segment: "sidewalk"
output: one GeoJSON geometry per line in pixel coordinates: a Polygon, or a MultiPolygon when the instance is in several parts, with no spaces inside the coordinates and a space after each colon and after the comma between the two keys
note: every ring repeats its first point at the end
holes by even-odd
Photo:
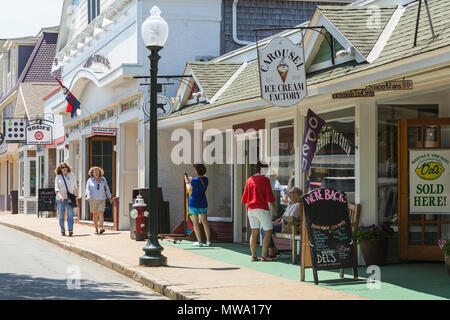
{"type": "MultiPolygon", "coordinates": [[[[203,255],[168,244],[162,243],[164,249],[163,254],[168,258],[168,266],[159,268],[145,268],[139,267],[139,257],[145,254],[142,250],[146,242],[137,242],[130,239],[129,232],[107,232],[101,236],[95,235],[92,227],[81,225],[75,225],[75,233],[73,238],[61,236],[56,219],[39,219],[35,216],[0,214],[0,224],[31,234],[101,264],[135,280],[155,290],[172,299],[231,300],[352,300],[367,299],[356,295],[340,292],[311,284],[284,278],[259,271],[209,258],[203,255]]],[[[261,268],[266,264],[270,268],[270,263],[259,263],[261,268]]]]}

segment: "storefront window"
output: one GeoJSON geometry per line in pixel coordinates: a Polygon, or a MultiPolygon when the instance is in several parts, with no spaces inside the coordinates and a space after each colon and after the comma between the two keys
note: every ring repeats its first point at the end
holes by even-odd
{"type": "MultiPolygon", "coordinates": [[[[396,225],[398,221],[398,189],[397,185],[398,181],[398,119],[405,119],[430,118],[438,117],[438,105],[378,105],[378,211],[380,223],[388,223],[396,225]]],[[[415,148],[422,146],[421,138],[422,134],[420,127],[409,127],[408,136],[408,147],[415,148]]],[[[437,142],[437,127],[426,127],[424,133],[425,147],[433,147],[437,142]]],[[[414,226],[409,229],[410,234],[415,232],[414,226]]],[[[410,216],[411,221],[416,217],[410,216]]],[[[420,220],[419,214],[416,218],[420,220]]]]}
{"type": "MultiPolygon", "coordinates": [[[[295,134],[294,119],[283,121],[270,123],[271,134],[274,130],[278,130],[279,143],[278,148],[278,168],[274,169],[269,177],[271,181],[273,192],[275,196],[277,205],[277,212],[279,216],[282,215],[288,202],[287,195],[287,191],[295,186],[295,140],[294,138],[295,134]]],[[[270,150],[270,155],[277,154],[276,150],[270,150]]],[[[271,149],[275,146],[271,145],[271,149]]]]}
{"type": "Polygon", "coordinates": [[[44,187],[45,179],[45,171],[44,156],[40,156],[39,159],[39,188],[43,188],[44,187]]]}
{"type": "Polygon", "coordinates": [[[355,142],[355,108],[349,108],[341,110],[322,114],[319,115],[328,123],[323,128],[319,136],[316,154],[312,162],[311,167],[310,174],[308,178],[309,191],[318,188],[332,188],[346,193],[349,203],[355,203],[355,150],[354,146],[355,142]]]}
{"type": "Polygon", "coordinates": [[[30,181],[30,197],[35,197],[37,196],[36,187],[37,180],[36,177],[36,161],[34,160],[30,160],[29,164],[30,172],[30,177],[29,175],[30,181]]]}
{"type": "Polygon", "coordinates": [[[19,189],[21,198],[22,197],[24,196],[24,184],[25,178],[24,176],[25,172],[24,167],[24,163],[22,160],[19,164],[19,169],[20,175],[19,173],[20,182],[19,189]]]}
{"type": "MultiPolygon", "coordinates": [[[[223,156],[216,158],[218,162],[223,162],[223,164],[219,163],[214,163],[206,165],[207,171],[207,176],[209,180],[209,185],[207,193],[208,203],[210,209],[208,211],[208,216],[212,220],[222,220],[231,221],[232,213],[232,190],[231,186],[232,180],[232,167],[230,164],[226,164],[227,160],[226,140],[227,136],[223,133],[222,137],[223,145],[223,156]]],[[[215,152],[218,150],[214,150],[211,156],[216,157],[215,152]]],[[[211,141],[213,144],[215,137],[211,141]]]]}

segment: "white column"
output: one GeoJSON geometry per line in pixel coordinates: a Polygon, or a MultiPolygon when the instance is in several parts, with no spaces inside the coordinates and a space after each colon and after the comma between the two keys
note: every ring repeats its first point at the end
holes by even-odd
{"type": "Polygon", "coordinates": [[[375,101],[363,101],[355,107],[355,141],[357,146],[355,164],[355,202],[361,204],[361,210],[360,225],[365,225],[377,223],[378,219],[377,169],[378,158],[377,119],[377,109],[375,101]]]}

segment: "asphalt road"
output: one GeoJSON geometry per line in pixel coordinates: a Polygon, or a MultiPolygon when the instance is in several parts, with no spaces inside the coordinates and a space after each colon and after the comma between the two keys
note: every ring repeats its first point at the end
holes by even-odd
{"type": "Polygon", "coordinates": [[[150,290],[136,282],[113,271],[77,255],[64,250],[45,241],[15,230],[0,225],[0,300],[62,300],[168,300],[159,294],[150,290]]]}

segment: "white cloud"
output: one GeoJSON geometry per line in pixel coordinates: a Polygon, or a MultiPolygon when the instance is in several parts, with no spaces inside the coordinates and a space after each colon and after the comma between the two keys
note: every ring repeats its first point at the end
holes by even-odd
{"type": "Polygon", "coordinates": [[[60,21],[63,0],[15,0],[9,1],[2,0],[0,10],[0,38],[10,38],[28,36],[36,36],[41,29],[45,27],[58,26],[60,21]]]}

